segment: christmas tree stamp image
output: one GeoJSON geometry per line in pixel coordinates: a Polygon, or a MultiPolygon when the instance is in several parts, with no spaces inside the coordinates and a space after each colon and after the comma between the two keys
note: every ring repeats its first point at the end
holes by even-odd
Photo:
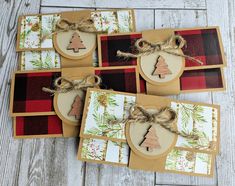
{"type": "Polygon", "coordinates": [[[84,46],[83,42],[80,37],[78,33],[76,32],[74,32],[70,41],[70,43],[67,48],[68,50],[72,50],[76,53],[79,52],[79,49],[86,49],[85,44],[84,46]]]}
{"type": "Polygon", "coordinates": [[[147,149],[147,151],[153,151],[153,149],[157,148],[161,148],[160,144],[158,140],[159,139],[156,133],[156,130],[152,124],[149,128],[147,133],[145,134],[144,139],[141,143],[140,146],[142,147],[146,147],[147,149]]]}
{"type": "Polygon", "coordinates": [[[162,56],[159,56],[157,59],[157,61],[155,65],[155,68],[152,74],[153,75],[157,75],[160,77],[158,78],[164,79],[165,77],[165,75],[172,74],[172,73],[168,67],[168,66],[165,60],[162,56]]]}

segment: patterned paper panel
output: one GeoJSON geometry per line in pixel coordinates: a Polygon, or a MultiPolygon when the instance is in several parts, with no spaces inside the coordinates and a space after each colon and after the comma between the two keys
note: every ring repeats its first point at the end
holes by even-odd
{"type": "Polygon", "coordinates": [[[60,68],[60,57],[58,53],[53,50],[49,50],[47,51],[26,51],[21,53],[20,66],[20,70],[36,70],[45,69],[60,68]]]}
{"type": "Polygon", "coordinates": [[[133,17],[131,15],[130,11],[120,10],[122,11],[117,11],[118,24],[119,28],[119,32],[132,32],[133,30],[133,26],[132,28],[133,22],[133,17]]]}
{"type": "Polygon", "coordinates": [[[81,137],[82,142],[81,151],[81,158],[85,160],[92,160],[109,162],[121,164],[125,165],[128,163],[129,151],[129,147],[126,143],[120,142],[115,142],[108,140],[95,139],[91,138],[87,139],[82,139],[81,137]]]}
{"type": "Polygon", "coordinates": [[[41,36],[42,38],[45,37],[47,38],[41,43],[41,48],[53,48],[52,37],[52,33],[55,29],[56,22],[57,22],[60,17],[61,16],[54,14],[56,15],[42,15],[41,18],[41,23],[42,27],[41,36]]]}
{"type": "Polygon", "coordinates": [[[19,73],[15,74],[14,94],[13,97],[13,108],[12,112],[15,113],[19,113],[46,112],[50,112],[54,111],[53,102],[53,96],[47,93],[42,91],[42,88],[45,87],[53,88],[53,83],[56,78],[60,77],[61,73],[59,72],[39,72],[35,73],[19,73]]]}
{"type": "Polygon", "coordinates": [[[102,85],[101,88],[108,89],[112,89],[116,91],[119,91],[133,93],[137,93],[137,82],[136,75],[137,77],[136,68],[121,68],[119,69],[97,69],[95,70],[95,74],[101,77],[102,81],[102,85]]]}
{"type": "Polygon", "coordinates": [[[119,57],[117,56],[117,52],[118,50],[126,52],[131,52],[131,53],[135,52],[135,48],[133,47],[135,42],[142,37],[142,34],[136,33],[138,34],[130,34],[118,35],[120,34],[114,35],[104,35],[100,36],[100,48],[99,48],[101,55],[101,59],[100,60],[101,66],[105,67],[110,66],[123,66],[134,65],[134,67],[137,63],[137,59],[135,58],[131,58],[125,59],[127,58],[119,57]]]}
{"type": "Polygon", "coordinates": [[[56,22],[60,17],[61,16],[56,14],[52,14],[50,15],[46,15],[24,16],[21,21],[20,43],[20,48],[53,48],[52,39],[52,35],[50,35],[54,29],[55,27],[56,22]],[[48,35],[48,37],[42,42],[41,42],[43,37],[45,36],[48,35]]]}
{"type": "MultiPolygon", "coordinates": [[[[223,62],[220,45],[219,44],[219,38],[216,28],[211,28],[213,29],[203,29],[189,30],[175,31],[177,32],[175,33],[180,35],[185,39],[187,43],[187,47],[184,47],[183,50],[184,54],[194,57],[201,60],[204,63],[202,64],[207,66],[216,65],[221,65],[224,63],[223,62]]],[[[186,67],[199,66],[201,65],[199,64],[191,61],[187,59],[186,60],[186,67]]]]}
{"type": "Polygon", "coordinates": [[[101,12],[101,18],[102,26],[102,30],[104,30],[108,32],[109,33],[113,33],[118,32],[118,28],[117,21],[116,12],[115,12],[103,11],[105,12],[101,12]]]}
{"type": "Polygon", "coordinates": [[[110,123],[111,120],[122,120],[128,117],[129,115],[129,110],[132,105],[135,104],[136,97],[135,96],[123,95],[119,94],[96,91],[91,91],[90,101],[87,110],[88,111],[87,116],[85,119],[85,125],[83,133],[89,135],[107,137],[111,139],[120,139],[124,140],[126,139],[125,134],[125,123],[121,122],[114,123],[110,123]]]}
{"type": "Polygon", "coordinates": [[[129,10],[119,10],[117,11],[95,11],[91,13],[91,16],[94,21],[94,24],[97,30],[100,31],[106,31],[109,33],[129,32],[130,32],[134,31],[133,22],[132,12],[129,10]]]}
{"type": "MultiPolygon", "coordinates": [[[[23,16],[21,20],[21,25],[19,47],[20,49],[29,48],[35,49],[38,48],[53,48],[52,37],[52,33],[55,29],[56,22],[60,18],[60,14],[50,14],[48,15],[43,15],[23,16]],[[41,39],[46,37],[45,41],[41,39]]],[[[95,27],[99,31],[108,31],[109,33],[130,32],[134,31],[132,12],[129,10],[123,10],[121,11],[97,11],[91,12],[91,17],[93,18],[95,27]]]]}
{"type": "Polygon", "coordinates": [[[23,48],[38,48],[40,45],[40,31],[41,33],[40,22],[39,16],[26,16],[26,17],[22,19],[21,26],[21,43],[20,47],[23,48]]]}
{"type": "Polygon", "coordinates": [[[199,150],[210,150],[208,151],[216,150],[217,138],[217,130],[218,124],[217,120],[218,116],[218,110],[215,108],[207,106],[198,105],[181,103],[171,102],[171,106],[178,114],[178,118],[177,127],[179,131],[188,134],[194,134],[199,136],[199,140],[187,139],[180,136],[179,135],[176,145],[176,147],[178,147],[195,148],[199,150]]]}
{"type": "Polygon", "coordinates": [[[210,69],[206,69],[194,70],[190,70],[184,71],[181,77],[180,78],[180,89],[181,91],[200,90],[213,89],[217,89],[224,88],[221,70],[223,70],[219,68],[214,68],[210,69]]]}
{"type": "Polygon", "coordinates": [[[173,149],[168,155],[166,161],[165,168],[166,170],[179,172],[200,174],[205,175],[211,175],[212,161],[213,156],[212,154],[202,153],[198,153],[182,150],[177,149],[173,149]]]}
{"type": "Polygon", "coordinates": [[[62,127],[62,122],[57,115],[51,115],[49,116],[32,116],[16,117],[15,126],[15,132],[16,136],[20,136],[37,135],[46,135],[63,134],[62,127]]]}

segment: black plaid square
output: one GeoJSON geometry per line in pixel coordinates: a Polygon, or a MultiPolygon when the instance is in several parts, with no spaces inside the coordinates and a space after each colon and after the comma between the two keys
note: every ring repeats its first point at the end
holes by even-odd
{"type": "Polygon", "coordinates": [[[42,91],[42,87],[52,87],[54,82],[55,78],[59,77],[62,74],[59,72],[36,72],[32,73],[23,73],[15,74],[15,81],[13,107],[13,113],[35,112],[47,112],[54,111],[53,104],[53,97],[49,94],[42,91]]]}
{"type": "Polygon", "coordinates": [[[51,115],[49,116],[34,116],[16,117],[15,129],[16,131],[15,132],[16,136],[38,135],[55,134],[63,134],[62,127],[62,122],[57,115],[51,115]]]}
{"type": "Polygon", "coordinates": [[[116,91],[120,91],[133,93],[137,93],[136,78],[136,69],[134,68],[128,68],[124,69],[108,69],[102,70],[104,69],[99,70],[95,70],[95,74],[100,76],[102,80],[102,87],[100,88],[108,89],[112,89],[116,91]]]}
{"type": "Polygon", "coordinates": [[[210,69],[206,69],[194,70],[190,70],[184,71],[184,72],[180,78],[180,85],[181,90],[191,90],[210,89],[223,88],[223,81],[221,71],[223,69],[217,68],[214,68],[210,69]]]}
{"type": "MultiPolygon", "coordinates": [[[[188,30],[176,31],[175,33],[180,35],[186,40],[187,44],[183,49],[183,53],[192,57],[199,59],[203,62],[203,65],[222,65],[223,61],[221,53],[221,49],[219,43],[219,37],[216,29],[214,28],[212,29],[204,29],[188,30]]],[[[201,65],[197,63],[186,59],[186,67],[198,66],[201,65]]]]}
{"type": "Polygon", "coordinates": [[[121,66],[136,65],[137,61],[136,58],[131,58],[125,59],[122,57],[118,57],[117,55],[117,51],[119,50],[125,52],[129,52],[133,53],[135,51],[134,46],[136,40],[142,37],[142,34],[127,34],[125,35],[104,35],[100,36],[101,45],[102,46],[98,49],[101,50],[101,56],[102,54],[101,62],[103,67],[112,66],[121,66]]]}

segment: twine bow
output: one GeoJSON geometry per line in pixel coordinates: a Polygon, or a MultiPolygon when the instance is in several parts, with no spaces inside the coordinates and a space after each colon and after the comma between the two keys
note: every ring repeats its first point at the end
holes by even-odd
{"type": "Polygon", "coordinates": [[[204,63],[200,60],[190,56],[178,53],[171,51],[173,49],[180,49],[186,46],[186,42],[182,36],[178,35],[172,35],[170,38],[163,42],[153,43],[150,42],[142,38],[137,40],[134,45],[137,51],[137,53],[133,53],[123,52],[119,50],[117,52],[117,56],[119,57],[123,57],[127,58],[132,57],[130,58],[135,58],[147,55],[149,55],[156,52],[162,51],[169,54],[186,58],[192,61],[194,61],[200,64],[201,65],[204,63]]]}
{"type": "MultiPolygon", "coordinates": [[[[129,122],[133,123],[134,122],[147,123],[151,123],[158,124],[170,132],[188,139],[198,140],[199,137],[197,135],[184,133],[185,132],[181,132],[175,129],[172,125],[177,119],[177,113],[172,109],[168,107],[165,107],[161,109],[154,109],[154,112],[151,112],[140,106],[135,105],[131,107],[129,111],[130,114],[128,118],[121,122],[129,122]]],[[[111,122],[113,123],[120,122],[120,121],[115,120],[111,122]]]]}
{"type": "Polygon", "coordinates": [[[52,94],[59,93],[65,93],[74,90],[83,90],[89,88],[91,88],[97,86],[101,84],[101,79],[99,76],[95,75],[90,75],[84,78],[84,79],[80,81],[76,80],[70,80],[66,78],[62,77],[57,78],[54,82],[54,85],[55,89],[52,89],[44,87],[41,89],[45,92],[52,93],[52,94]]]}
{"type": "Polygon", "coordinates": [[[50,34],[46,35],[42,37],[42,41],[43,41],[49,37],[57,33],[64,32],[66,32],[70,30],[78,30],[83,32],[92,33],[104,33],[102,32],[97,30],[94,26],[94,22],[93,20],[89,18],[90,19],[82,19],[82,20],[78,22],[74,22],[67,20],[69,19],[64,18],[60,18],[56,23],[55,30],[50,34]]]}

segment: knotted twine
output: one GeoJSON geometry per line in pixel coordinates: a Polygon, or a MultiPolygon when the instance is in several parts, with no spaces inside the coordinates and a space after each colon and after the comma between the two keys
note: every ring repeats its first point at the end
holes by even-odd
{"type": "Polygon", "coordinates": [[[86,19],[82,19],[82,20],[78,22],[74,22],[67,20],[69,19],[64,18],[60,18],[56,23],[55,28],[55,30],[51,33],[42,37],[42,41],[43,41],[53,35],[57,33],[66,32],[70,30],[74,30],[73,31],[77,30],[82,32],[93,33],[105,33],[102,31],[98,31],[94,26],[94,21],[91,19],[90,18],[86,19]]]}
{"type": "Polygon", "coordinates": [[[198,63],[201,65],[204,63],[200,60],[195,58],[188,55],[177,53],[170,50],[176,49],[180,49],[186,46],[186,41],[182,36],[178,35],[173,35],[165,41],[163,42],[152,43],[142,38],[136,41],[134,46],[136,47],[137,53],[133,53],[123,52],[119,50],[117,52],[117,56],[119,57],[130,58],[128,57],[135,58],[148,55],[149,55],[156,52],[162,51],[169,54],[185,58],[198,63]]]}
{"type": "Polygon", "coordinates": [[[101,84],[101,79],[99,76],[95,75],[89,75],[80,81],[76,80],[71,80],[64,77],[60,77],[58,78],[54,81],[54,85],[55,89],[52,89],[45,87],[42,88],[43,91],[46,92],[53,94],[58,93],[66,93],[73,90],[86,90],[87,88],[91,88],[97,86],[101,84]],[[94,83],[90,81],[93,80],[94,82],[94,83]]]}
{"type": "Polygon", "coordinates": [[[175,111],[169,107],[165,107],[160,109],[154,109],[154,112],[151,112],[147,110],[143,107],[141,106],[135,105],[131,107],[130,106],[129,114],[130,114],[128,118],[121,121],[115,120],[110,121],[111,124],[123,122],[124,123],[129,122],[133,123],[137,122],[144,123],[150,123],[157,124],[164,128],[170,132],[188,139],[198,140],[199,138],[199,136],[193,134],[189,134],[176,130],[172,125],[177,119],[177,115],[176,111],[175,111]]]}

